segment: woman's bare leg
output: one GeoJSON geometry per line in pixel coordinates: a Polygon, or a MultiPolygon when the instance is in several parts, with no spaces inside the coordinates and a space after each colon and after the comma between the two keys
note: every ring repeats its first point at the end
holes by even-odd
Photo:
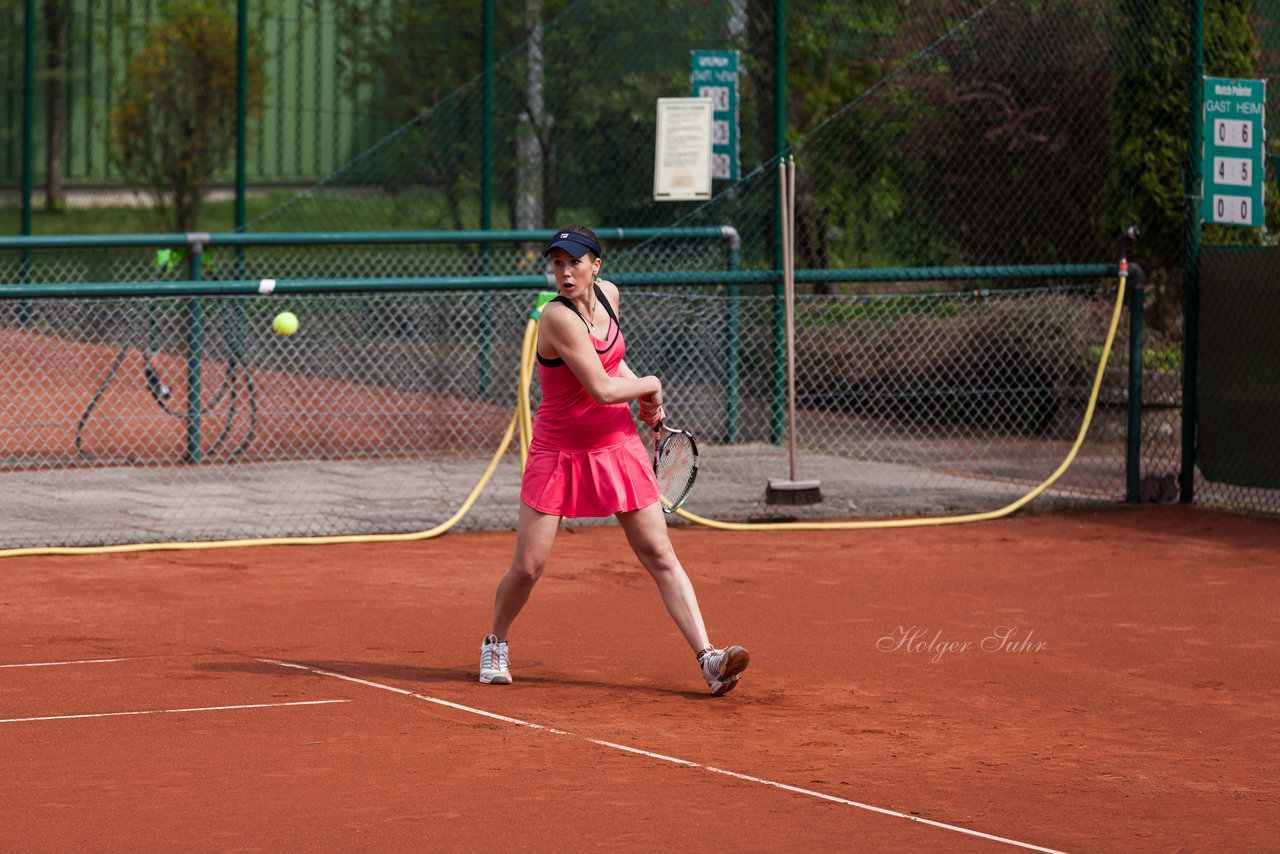
{"type": "Polygon", "coordinates": [[[665,606],[692,649],[697,653],[711,647],[693,587],[674,551],[667,531],[666,522],[659,504],[656,502],[639,510],[615,514],[636,556],[658,585],[665,606]]]}
{"type": "Polygon", "coordinates": [[[510,566],[499,582],[495,595],[492,633],[500,641],[506,641],[511,625],[529,599],[534,586],[545,569],[560,522],[562,517],[542,513],[521,502],[518,519],[516,541],[510,566]]]}

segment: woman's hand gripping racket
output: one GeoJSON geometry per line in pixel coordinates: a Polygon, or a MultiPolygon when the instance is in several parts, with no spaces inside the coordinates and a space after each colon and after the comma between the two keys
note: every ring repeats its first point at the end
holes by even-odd
{"type": "Polygon", "coordinates": [[[673,513],[685,502],[693,487],[698,469],[698,453],[696,441],[688,431],[667,427],[662,420],[654,424],[654,467],[661,493],[660,499],[664,513],[673,513]]]}

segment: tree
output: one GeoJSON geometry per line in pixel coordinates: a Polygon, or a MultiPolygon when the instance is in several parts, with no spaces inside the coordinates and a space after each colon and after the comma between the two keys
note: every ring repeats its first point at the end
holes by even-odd
{"type": "MultiPolygon", "coordinates": [[[[829,268],[833,259],[831,232],[848,234],[858,228],[845,217],[877,198],[897,191],[876,180],[845,180],[850,160],[858,164],[850,171],[864,177],[863,167],[878,168],[886,162],[886,146],[873,144],[852,120],[825,134],[813,133],[861,96],[914,49],[899,37],[902,14],[895,3],[863,2],[855,15],[841,0],[812,0],[787,24],[786,67],[786,124],[788,143],[808,137],[797,178],[796,199],[796,247],[798,267],[829,268]]],[[[814,293],[830,293],[829,283],[815,282],[814,293]]],[[[873,221],[873,217],[860,216],[863,222],[873,221]]],[[[757,19],[767,10],[759,8],[757,19]]],[[[910,12],[919,17],[918,7],[910,12]]]]}
{"type": "Polygon", "coordinates": [[[539,228],[549,219],[543,187],[544,164],[542,154],[549,125],[544,97],[543,61],[541,32],[543,9],[542,0],[526,0],[526,20],[528,35],[525,66],[525,91],[526,108],[521,112],[516,133],[516,147],[513,216],[513,227],[524,230],[539,228]]]}
{"type": "Polygon", "coordinates": [[[47,108],[46,189],[45,208],[51,212],[65,210],[66,202],[62,178],[63,170],[63,145],[66,123],[65,90],[66,83],[65,61],[70,33],[74,0],[46,0],[44,5],[48,50],[46,60],[46,104],[47,108]]]}
{"type": "Polygon", "coordinates": [[[966,264],[1037,263],[1077,263],[1105,257],[1112,249],[1098,234],[1100,196],[1107,180],[1108,84],[1112,62],[1107,10],[1068,0],[995,6],[938,46],[934,56],[937,67],[924,82],[919,93],[921,118],[908,139],[909,150],[923,169],[909,195],[933,217],[933,225],[957,252],[956,261],[966,264]]]}
{"type": "MultiPolygon", "coordinates": [[[[237,106],[236,18],[229,2],[214,0],[176,0],[165,7],[157,23],[151,27],[142,50],[128,61],[128,79],[109,115],[108,147],[111,159],[129,181],[140,183],[152,194],[169,227],[178,232],[195,230],[205,192],[212,178],[227,167],[234,152],[237,106]]],[[[265,57],[258,41],[250,32],[247,66],[248,78],[248,122],[262,115],[265,99],[265,57]]]]}
{"type": "MultiPolygon", "coordinates": [[[[340,73],[343,88],[360,99],[399,131],[381,145],[374,159],[376,174],[347,174],[345,180],[362,183],[375,183],[407,200],[400,205],[405,217],[414,222],[418,211],[436,207],[414,194],[421,189],[444,198],[447,221],[456,230],[475,226],[467,222],[466,191],[478,176],[480,114],[476,81],[482,67],[482,17],[474,0],[456,0],[427,4],[409,0],[390,0],[381,3],[368,0],[333,0],[331,7],[338,21],[340,73]]],[[[436,222],[421,223],[440,228],[436,222]]]]}
{"type": "MultiPolygon", "coordinates": [[[[1117,61],[1113,87],[1112,171],[1106,190],[1106,208],[1103,220],[1106,231],[1117,234],[1130,223],[1138,223],[1144,235],[1139,245],[1154,305],[1147,318],[1159,332],[1177,333],[1182,302],[1181,279],[1185,216],[1199,216],[1199,211],[1188,208],[1183,179],[1187,161],[1188,85],[1190,19],[1186,4],[1155,4],[1147,0],[1122,0],[1119,9],[1123,23],[1117,36],[1117,61]]],[[[1205,0],[1204,65],[1206,75],[1249,78],[1255,76],[1257,43],[1248,23],[1251,0],[1205,0]]],[[[1224,227],[1208,227],[1203,237],[1210,242],[1229,239],[1224,227]]]]}
{"type": "MultiPolygon", "coordinates": [[[[706,39],[702,19],[715,17],[722,31],[727,13],[711,4],[656,4],[643,0],[595,0],[589,13],[556,22],[570,0],[527,0],[522,3],[498,4],[495,39],[494,186],[513,223],[545,227],[566,208],[600,223],[637,224],[654,209],[647,167],[652,157],[655,97],[688,93],[689,48],[719,44],[723,38],[706,39]]],[[[353,168],[346,180],[370,179],[415,203],[403,205],[406,218],[443,200],[452,228],[467,228],[476,207],[472,199],[480,168],[482,42],[481,17],[475,0],[449,0],[431,5],[401,0],[333,0],[341,35],[343,86],[361,95],[399,130],[380,145],[377,156],[353,168]]]]}

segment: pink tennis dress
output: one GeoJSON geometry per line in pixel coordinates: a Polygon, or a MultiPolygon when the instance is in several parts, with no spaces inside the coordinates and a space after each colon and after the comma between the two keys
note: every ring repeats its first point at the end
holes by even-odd
{"type": "MultiPolygon", "coordinates": [[[[533,421],[532,436],[522,484],[521,500],[539,512],[568,517],[603,517],[644,507],[660,499],[660,492],[645,443],[640,439],[628,404],[600,405],[592,399],[569,367],[560,359],[547,360],[538,356],[538,372],[543,396],[533,421]]],[[[612,309],[597,287],[597,295],[610,315],[610,329],[604,340],[590,336],[608,375],[616,377],[625,353],[625,342],[612,309]]]]}

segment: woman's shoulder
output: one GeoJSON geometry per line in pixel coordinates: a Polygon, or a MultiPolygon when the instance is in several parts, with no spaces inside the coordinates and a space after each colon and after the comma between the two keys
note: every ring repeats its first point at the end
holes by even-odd
{"type": "Polygon", "coordinates": [[[542,307],[541,314],[542,320],[557,324],[561,324],[566,323],[569,319],[577,316],[575,310],[570,306],[558,299],[549,301],[542,307]]]}

